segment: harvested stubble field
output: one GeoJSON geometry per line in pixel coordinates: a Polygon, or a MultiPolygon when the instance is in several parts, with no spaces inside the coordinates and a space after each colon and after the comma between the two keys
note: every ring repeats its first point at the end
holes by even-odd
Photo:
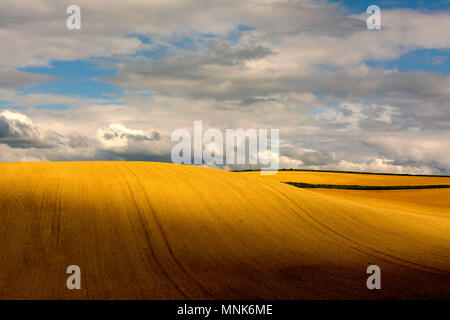
{"type": "Polygon", "coordinates": [[[298,182],[315,184],[382,185],[423,185],[450,184],[450,178],[389,176],[336,173],[300,172],[281,172],[272,176],[262,176],[257,172],[231,172],[171,164],[136,162],[56,162],[52,163],[9,163],[0,165],[0,299],[304,299],[357,299],[450,298],[450,189],[392,190],[343,190],[298,188],[282,182],[298,182]],[[68,290],[66,286],[66,268],[70,265],[80,265],[82,274],[82,290],[68,290]],[[366,289],[366,267],[373,264],[380,266],[382,274],[382,290],[366,289]]]}

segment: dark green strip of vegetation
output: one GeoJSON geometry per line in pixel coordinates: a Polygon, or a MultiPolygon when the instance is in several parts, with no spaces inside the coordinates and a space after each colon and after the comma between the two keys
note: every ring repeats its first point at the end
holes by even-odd
{"type": "Polygon", "coordinates": [[[301,188],[315,188],[334,189],[338,189],[361,190],[395,190],[418,189],[431,189],[446,188],[450,188],[450,185],[420,185],[410,186],[412,185],[404,186],[372,186],[350,185],[341,185],[319,184],[313,184],[294,182],[284,182],[284,183],[295,186],[301,188]]]}
{"type": "MultiPolygon", "coordinates": [[[[430,177],[449,178],[450,176],[446,175],[431,175],[411,174],[407,174],[385,173],[364,172],[354,171],[346,171],[328,170],[324,170],[302,169],[280,169],[276,171],[288,171],[309,172],[314,172],[335,173],[357,174],[372,175],[378,175],[399,176],[405,176],[426,177],[430,177]]],[[[259,172],[262,170],[258,169],[245,169],[241,170],[229,170],[232,172],[259,172]]]]}

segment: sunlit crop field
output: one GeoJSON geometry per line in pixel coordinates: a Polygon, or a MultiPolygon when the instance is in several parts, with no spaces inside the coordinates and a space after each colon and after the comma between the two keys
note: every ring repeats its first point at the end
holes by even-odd
{"type": "Polygon", "coordinates": [[[371,191],[304,189],[285,184],[279,181],[296,181],[314,183],[391,185],[450,184],[450,178],[407,177],[368,175],[283,172],[273,176],[261,176],[258,172],[242,173],[171,164],[135,162],[0,163],[0,298],[5,299],[226,299],[359,299],[449,298],[450,294],[450,189],[420,190],[371,191]],[[368,290],[366,286],[366,267],[373,264],[380,266],[382,274],[382,290],[368,290]],[[70,265],[79,265],[82,273],[82,290],[68,290],[66,286],[66,268],[70,265]]]}

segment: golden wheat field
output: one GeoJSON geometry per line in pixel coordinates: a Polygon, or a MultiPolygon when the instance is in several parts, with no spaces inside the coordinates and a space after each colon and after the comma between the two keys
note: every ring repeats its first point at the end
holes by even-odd
{"type": "Polygon", "coordinates": [[[129,162],[56,162],[52,163],[0,163],[0,299],[390,299],[450,298],[450,189],[385,191],[302,189],[279,182],[284,181],[364,185],[449,184],[449,178],[407,177],[393,176],[283,172],[270,176],[262,176],[258,173],[242,173],[161,163],[129,162]],[[381,267],[382,290],[368,290],[366,286],[366,267],[373,264],[381,267]],[[70,265],[80,265],[82,274],[82,290],[68,290],[66,268],[70,265]]]}

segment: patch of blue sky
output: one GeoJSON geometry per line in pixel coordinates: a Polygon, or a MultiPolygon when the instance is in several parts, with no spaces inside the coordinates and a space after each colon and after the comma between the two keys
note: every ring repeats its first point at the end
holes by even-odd
{"type": "Polygon", "coordinates": [[[219,37],[215,34],[211,33],[202,33],[201,36],[203,38],[209,39],[211,38],[215,38],[219,37]]]}
{"type": "Polygon", "coordinates": [[[43,83],[30,87],[17,90],[23,94],[38,94],[40,93],[64,95],[71,96],[75,96],[88,99],[100,98],[105,99],[116,99],[122,95],[122,91],[116,88],[116,86],[98,81],[92,80],[74,80],[66,81],[62,80],[57,82],[51,82],[43,83]]]}
{"type": "Polygon", "coordinates": [[[418,10],[423,12],[430,11],[437,11],[450,10],[450,4],[448,0],[381,0],[327,0],[330,2],[341,4],[346,8],[349,13],[353,14],[357,14],[361,13],[366,12],[368,5],[378,5],[381,10],[386,9],[386,10],[397,9],[409,9],[418,10]]]}
{"type": "Polygon", "coordinates": [[[40,93],[76,96],[82,98],[91,98],[116,99],[122,95],[122,90],[111,84],[100,81],[100,77],[114,77],[116,74],[116,69],[104,67],[102,58],[96,62],[88,60],[62,61],[52,61],[49,67],[28,67],[20,69],[20,71],[54,76],[55,80],[41,83],[37,85],[18,90],[21,94],[40,93]]]}
{"type": "Polygon", "coordinates": [[[232,41],[233,44],[237,43],[245,32],[253,30],[253,28],[248,26],[243,25],[239,25],[236,30],[231,31],[225,38],[225,40],[229,40],[232,41]]]}
{"type": "Polygon", "coordinates": [[[69,80],[73,80],[88,79],[100,76],[114,76],[116,73],[116,69],[112,68],[108,68],[99,63],[103,60],[98,60],[95,62],[94,58],[91,60],[85,60],[63,61],[55,60],[51,63],[49,67],[29,67],[18,69],[21,71],[34,73],[51,75],[53,76],[65,78],[69,80]]]}
{"type": "Polygon", "coordinates": [[[141,56],[157,61],[157,60],[161,60],[168,57],[173,55],[170,51],[169,47],[164,45],[158,44],[159,45],[155,45],[156,49],[148,50],[141,50],[131,55],[128,56],[133,57],[137,57],[141,56]]]}
{"type": "MultiPolygon", "coordinates": [[[[154,43],[147,35],[139,34],[130,34],[126,37],[132,38],[136,38],[140,40],[143,44],[151,45],[151,49],[145,50],[140,50],[128,56],[137,57],[142,56],[148,58],[152,60],[160,60],[169,56],[173,54],[170,49],[170,47],[173,47],[185,50],[195,50],[198,39],[181,34],[177,34],[173,35],[173,40],[166,45],[158,43],[154,43]]],[[[211,38],[214,35],[208,34],[204,35],[200,35],[199,37],[211,38]]]]}
{"type": "Polygon", "coordinates": [[[152,49],[139,50],[132,54],[128,55],[130,57],[144,57],[153,60],[160,60],[171,55],[169,51],[169,47],[165,45],[153,43],[150,38],[146,35],[140,34],[130,34],[126,36],[129,38],[136,38],[140,40],[144,44],[151,45],[152,49]]]}
{"type": "Polygon", "coordinates": [[[385,69],[395,70],[396,69],[401,72],[418,71],[434,72],[446,75],[450,74],[450,49],[443,50],[433,49],[420,49],[418,50],[412,51],[405,54],[396,59],[379,61],[371,60],[366,61],[367,65],[373,68],[381,67],[385,69]]]}
{"type": "Polygon", "coordinates": [[[176,35],[175,34],[174,39],[171,43],[171,45],[176,46],[174,47],[182,49],[187,50],[193,50],[197,47],[196,46],[194,39],[187,36],[181,35],[176,35]]]}
{"type": "Polygon", "coordinates": [[[150,44],[152,43],[149,37],[146,35],[134,33],[133,34],[129,34],[125,37],[130,38],[136,38],[142,42],[144,44],[150,44]]]}

